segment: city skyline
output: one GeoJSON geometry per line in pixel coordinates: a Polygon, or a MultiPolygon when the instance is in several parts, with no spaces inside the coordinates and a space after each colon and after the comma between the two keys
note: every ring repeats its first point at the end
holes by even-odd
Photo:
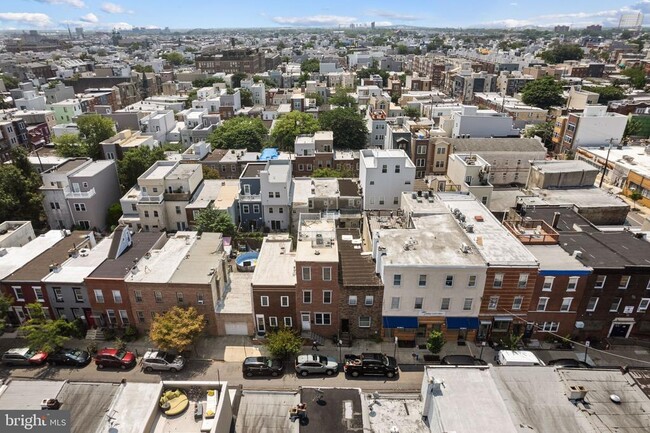
{"type": "Polygon", "coordinates": [[[108,2],[101,0],[19,0],[11,3],[11,10],[0,11],[0,30],[23,30],[27,29],[58,30],[68,27],[82,27],[88,30],[130,29],[134,27],[187,29],[198,28],[315,28],[369,26],[373,22],[378,26],[507,28],[564,25],[579,27],[596,24],[606,27],[616,27],[622,14],[638,12],[650,13],[650,0],[612,2],[607,0],[577,1],[567,4],[552,0],[542,3],[529,3],[524,0],[494,0],[488,9],[483,2],[471,1],[460,3],[449,0],[437,0],[424,7],[422,3],[408,0],[397,4],[384,0],[351,4],[338,0],[334,0],[323,6],[294,1],[258,4],[240,3],[235,7],[198,0],[187,0],[181,5],[144,0],[136,3],[121,1],[108,2]]]}

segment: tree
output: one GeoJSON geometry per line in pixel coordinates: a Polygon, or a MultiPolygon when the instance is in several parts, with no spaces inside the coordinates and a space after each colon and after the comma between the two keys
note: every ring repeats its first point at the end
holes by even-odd
{"type": "Polygon", "coordinates": [[[212,208],[207,208],[207,209],[200,211],[197,216],[195,223],[199,233],[204,232],[221,233],[225,236],[234,237],[236,234],[236,227],[233,222],[230,215],[225,211],[212,208]]]}
{"type": "Polygon", "coordinates": [[[552,48],[541,53],[540,56],[545,62],[552,64],[562,63],[567,60],[579,60],[583,58],[584,53],[581,47],[577,45],[571,44],[558,44],[552,48]]]}
{"type": "Polygon", "coordinates": [[[417,120],[420,118],[421,114],[420,109],[410,106],[408,106],[403,108],[403,112],[405,116],[409,117],[410,119],[417,120]]]}
{"type": "Polygon", "coordinates": [[[286,359],[296,355],[302,351],[303,339],[294,331],[288,328],[282,328],[272,331],[266,335],[266,339],[265,346],[273,358],[286,359]]]}
{"type": "Polygon", "coordinates": [[[174,51],[170,52],[162,55],[162,58],[167,61],[170,65],[175,66],[181,65],[184,61],[184,57],[182,53],[174,51]]]}
{"type": "Polygon", "coordinates": [[[203,174],[203,178],[204,180],[208,180],[221,179],[220,174],[218,170],[207,165],[202,166],[203,174]]]}
{"type": "Polygon", "coordinates": [[[42,196],[39,189],[41,185],[41,180],[39,176],[28,161],[26,151],[21,148],[16,148],[12,150],[12,158],[13,164],[0,164],[0,221],[13,220],[30,220],[36,225],[40,225],[41,217],[43,213],[42,202],[42,196]]]}
{"type": "Polygon", "coordinates": [[[309,114],[298,111],[293,111],[280,117],[275,121],[275,125],[271,133],[271,137],[273,141],[281,150],[292,151],[294,147],[295,138],[301,134],[312,134],[319,130],[319,122],[309,114]]]}
{"type": "Polygon", "coordinates": [[[320,70],[320,63],[319,59],[311,58],[306,60],[301,63],[301,71],[303,72],[312,73],[319,72],[320,70]]]}
{"type": "Polygon", "coordinates": [[[194,307],[184,308],[175,306],[161,314],[156,314],[153,320],[149,334],[149,338],[162,350],[175,351],[179,353],[184,351],[188,348],[193,345],[202,332],[205,326],[205,320],[204,315],[198,313],[194,307]]]}
{"type": "Polygon", "coordinates": [[[150,65],[142,66],[144,65],[135,65],[133,68],[136,72],[141,73],[145,72],[149,73],[153,73],[154,71],[152,66],[150,65]]]}
{"type": "Polygon", "coordinates": [[[246,79],[247,78],[247,74],[242,72],[237,72],[232,75],[231,82],[233,88],[240,88],[242,79],[246,79]]]}
{"type": "Polygon", "coordinates": [[[352,107],[357,108],[357,103],[353,96],[352,96],[347,92],[346,88],[340,86],[336,88],[334,95],[329,97],[328,102],[331,106],[332,105],[344,107],[352,107]]]}
{"type": "Polygon", "coordinates": [[[446,341],[444,335],[441,331],[433,330],[428,335],[426,344],[427,348],[430,352],[434,354],[438,354],[442,349],[446,341]]]}
{"type": "Polygon", "coordinates": [[[107,214],[107,225],[111,230],[119,224],[119,219],[122,215],[122,209],[120,204],[121,203],[117,202],[108,207],[107,214]]]}
{"type": "Polygon", "coordinates": [[[397,45],[396,50],[397,48],[397,54],[404,55],[408,54],[408,48],[406,45],[400,44],[401,45],[397,45]]]}
{"type": "Polygon", "coordinates": [[[522,101],[527,104],[535,106],[540,108],[547,109],[552,106],[563,105],[565,100],[562,96],[562,85],[550,76],[546,76],[527,83],[522,91],[522,101]]]}
{"type": "Polygon", "coordinates": [[[630,78],[630,84],[637,89],[643,89],[646,84],[646,75],[644,69],[641,67],[634,67],[630,68],[627,68],[622,71],[622,74],[630,78]]]}
{"type": "Polygon", "coordinates": [[[89,157],[89,149],[85,142],[80,138],[78,134],[69,134],[64,134],[54,137],[53,141],[55,145],[55,151],[58,156],[66,158],[79,157],[89,157]]]}
{"type": "Polygon", "coordinates": [[[254,104],[251,91],[248,89],[244,88],[240,88],[240,97],[241,105],[245,107],[250,107],[254,106],[254,104]]]}
{"type": "Polygon", "coordinates": [[[328,167],[322,167],[324,168],[319,168],[313,171],[312,176],[312,178],[339,178],[344,177],[341,171],[328,167]]]}
{"type": "Polygon", "coordinates": [[[11,296],[8,296],[0,292],[0,334],[5,327],[7,315],[10,308],[12,307],[14,300],[11,296]]]}
{"type": "Polygon", "coordinates": [[[364,149],[367,141],[368,130],[363,117],[353,108],[339,107],[332,110],[324,112],[319,116],[320,129],[325,130],[333,131],[334,146],[339,149],[364,149]]]}
{"type": "Polygon", "coordinates": [[[208,141],[212,146],[213,149],[217,148],[224,149],[246,149],[253,152],[260,151],[267,137],[268,132],[264,124],[261,119],[244,116],[238,116],[227,120],[208,137],[208,141]]]}
{"type": "Polygon", "coordinates": [[[500,345],[504,347],[505,349],[510,350],[516,350],[518,347],[520,342],[523,335],[519,334],[508,334],[505,339],[500,339],[500,345]]]}
{"type": "Polygon", "coordinates": [[[321,106],[323,102],[323,98],[319,93],[313,92],[314,93],[309,93],[305,95],[306,98],[315,99],[316,101],[316,106],[319,107],[321,106]]]}
{"type": "Polygon", "coordinates": [[[624,133],[624,137],[627,138],[633,136],[639,136],[643,129],[643,125],[641,121],[636,117],[630,117],[626,125],[624,133]]]}
{"type": "Polygon", "coordinates": [[[633,202],[633,206],[632,210],[637,210],[636,206],[636,202],[641,199],[643,198],[643,197],[642,193],[637,190],[633,190],[628,196],[633,202]]]}
{"type": "Polygon", "coordinates": [[[552,139],[554,127],[554,122],[545,122],[543,123],[537,124],[529,127],[525,129],[524,136],[526,138],[533,138],[537,136],[541,138],[543,143],[547,149],[551,149],[553,145],[552,143],[552,139]]]}
{"type": "Polygon", "coordinates": [[[126,152],[123,157],[118,163],[118,174],[122,190],[126,191],[136,184],[138,177],[142,175],[147,169],[157,161],[166,159],[163,149],[159,147],[152,149],[146,146],[141,146],[126,152]]]}
{"type": "Polygon", "coordinates": [[[62,319],[51,320],[46,317],[43,309],[40,303],[34,303],[26,305],[31,317],[21,328],[29,343],[29,347],[35,350],[46,352],[52,352],[63,346],[75,332],[75,324],[62,319]]]}
{"type": "Polygon", "coordinates": [[[115,134],[115,126],[112,119],[95,114],[81,116],[77,121],[77,125],[81,136],[88,147],[88,156],[95,160],[102,158],[102,151],[101,142],[111,137],[115,134]]]}
{"type": "Polygon", "coordinates": [[[10,75],[4,74],[0,75],[4,83],[7,90],[18,88],[19,84],[19,80],[14,77],[10,75]]]}
{"type": "Polygon", "coordinates": [[[224,79],[220,77],[206,77],[208,78],[197,79],[192,81],[192,86],[198,88],[207,87],[211,87],[216,83],[225,83],[224,79]]]}
{"type": "Polygon", "coordinates": [[[607,105],[611,101],[625,99],[625,91],[621,88],[617,86],[609,86],[599,87],[587,86],[583,86],[583,90],[594,92],[599,94],[598,103],[602,105],[607,105]]]}

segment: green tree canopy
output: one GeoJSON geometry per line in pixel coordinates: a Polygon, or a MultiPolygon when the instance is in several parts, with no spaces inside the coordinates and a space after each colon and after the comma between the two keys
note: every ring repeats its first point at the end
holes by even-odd
{"type": "Polygon", "coordinates": [[[54,137],[53,141],[55,145],[55,151],[58,156],[66,158],[73,157],[89,157],[89,149],[85,141],[80,138],[78,134],[67,133],[54,137]]]}
{"type": "Polygon", "coordinates": [[[293,151],[295,139],[298,135],[305,134],[312,134],[320,129],[319,122],[314,117],[309,114],[298,111],[293,111],[280,117],[275,121],[275,125],[271,133],[271,137],[276,146],[285,151],[293,151]]]}
{"type": "Polygon", "coordinates": [[[268,132],[264,124],[261,119],[244,116],[238,116],[227,120],[220,126],[208,137],[208,141],[213,148],[228,149],[246,149],[249,151],[260,151],[267,138],[268,132]]]}
{"type": "Polygon", "coordinates": [[[245,107],[250,107],[254,106],[252,95],[251,91],[245,88],[240,88],[240,101],[242,106],[245,107]]]}
{"type": "Polygon", "coordinates": [[[404,115],[409,118],[417,120],[421,117],[421,114],[420,109],[411,106],[407,106],[403,108],[404,115]]]}
{"type": "Polygon", "coordinates": [[[39,190],[41,183],[41,178],[35,171],[27,159],[27,155],[25,150],[21,148],[16,148],[12,150],[12,164],[0,164],[0,221],[15,220],[31,220],[36,226],[40,226],[40,220],[43,213],[42,204],[42,196],[39,190]]]}
{"type": "Polygon", "coordinates": [[[335,148],[340,149],[361,149],[365,148],[368,132],[365,120],[354,108],[338,107],[332,110],[324,112],[319,116],[320,129],[325,130],[333,131],[333,139],[335,148]]]}
{"type": "Polygon", "coordinates": [[[149,333],[149,337],[157,346],[163,350],[182,352],[194,344],[202,332],[205,326],[205,319],[203,315],[198,313],[194,307],[182,308],[176,306],[162,314],[156,314],[149,333]]]}
{"type": "Polygon", "coordinates": [[[4,293],[0,293],[0,329],[4,329],[6,323],[7,315],[9,310],[12,306],[14,301],[13,297],[5,295],[4,293]]]}
{"type": "Polygon", "coordinates": [[[68,322],[64,319],[48,320],[40,303],[34,303],[26,305],[30,312],[31,319],[21,326],[21,329],[24,333],[30,348],[45,352],[52,352],[64,345],[76,331],[74,322],[68,322]]]}
{"type": "Polygon", "coordinates": [[[548,63],[553,64],[562,63],[567,60],[579,60],[583,58],[584,53],[581,47],[577,45],[571,44],[558,44],[550,49],[543,52],[540,55],[541,58],[548,63]]]}
{"type": "Polygon", "coordinates": [[[346,88],[339,86],[336,89],[334,95],[329,96],[328,103],[332,105],[344,107],[352,107],[356,108],[357,104],[353,96],[348,93],[346,88]]]}
{"type": "Polygon", "coordinates": [[[524,137],[529,138],[533,138],[537,136],[541,138],[543,143],[548,149],[552,148],[552,139],[554,126],[554,122],[546,122],[538,124],[526,128],[524,133],[524,137]]]}
{"type": "Polygon", "coordinates": [[[323,98],[319,93],[315,92],[311,93],[307,93],[305,96],[306,98],[315,99],[316,101],[316,106],[319,107],[321,106],[323,102],[323,98]]]}
{"type": "Polygon", "coordinates": [[[184,60],[184,57],[182,53],[174,51],[170,52],[162,55],[162,58],[172,65],[177,66],[183,64],[184,60]]]}
{"type": "Polygon", "coordinates": [[[206,77],[208,78],[204,78],[193,80],[192,83],[193,87],[198,88],[207,87],[211,87],[216,83],[225,83],[224,79],[220,77],[206,77]]]}
{"type": "Polygon", "coordinates": [[[316,178],[346,178],[353,177],[353,173],[349,170],[344,169],[340,170],[335,169],[328,167],[323,167],[314,170],[311,177],[316,178]]]}
{"type": "Polygon", "coordinates": [[[527,104],[535,106],[540,108],[547,109],[552,106],[563,105],[565,100],[562,96],[562,85],[550,76],[546,76],[527,83],[522,91],[522,101],[527,104]]]}
{"type": "Polygon", "coordinates": [[[4,83],[7,90],[18,88],[19,84],[19,80],[14,77],[10,75],[4,74],[0,75],[4,83]]]}
{"type": "Polygon", "coordinates": [[[297,355],[302,349],[303,340],[296,332],[288,328],[282,328],[267,333],[265,345],[267,349],[273,358],[284,359],[297,355]]]}
{"type": "Polygon", "coordinates": [[[206,180],[221,179],[220,174],[218,170],[207,165],[202,166],[203,174],[203,179],[206,180]]]}
{"type": "Polygon", "coordinates": [[[427,348],[430,352],[434,354],[438,354],[442,349],[446,341],[444,335],[441,331],[432,330],[428,336],[426,344],[427,348]]]}
{"type": "Polygon", "coordinates": [[[158,160],[165,160],[165,155],[163,149],[159,147],[152,149],[145,146],[140,146],[125,153],[122,159],[118,163],[118,174],[121,186],[123,191],[127,191],[137,183],[137,178],[141,175],[158,160]]]}
{"type": "Polygon", "coordinates": [[[117,202],[108,207],[107,214],[107,225],[111,230],[119,224],[119,218],[123,215],[121,205],[119,202],[117,202]]]}
{"type": "Polygon", "coordinates": [[[599,94],[598,103],[602,105],[607,105],[611,101],[623,99],[625,98],[625,91],[621,88],[617,86],[606,86],[602,87],[588,86],[583,86],[582,89],[588,91],[594,92],[599,94]]]}
{"type": "Polygon", "coordinates": [[[199,212],[195,222],[199,233],[204,232],[221,233],[225,236],[235,237],[236,233],[236,228],[229,214],[225,211],[212,208],[208,208],[199,212]]]}
{"type": "Polygon", "coordinates": [[[301,71],[304,72],[312,73],[319,72],[320,70],[320,63],[319,59],[311,58],[306,60],[301,63],[301,71]]]}
{"type": "Polygon", "coordinates": [[[241,80],[247,78],[247,74],[242,72],[237,72],[235,73],[234,73],[231,79],[232,85],[233,88],[237,88],[241,87],[241,80]]]}
{"type": "Polygon", "coordinates": [[[78,118],[77,123],[80,135],[88,147],[88,156],[95,160],[102,158],[102,148],[100,144],[103,141],[111,137],[115,134],[115,127],[114,123],[110,118],[95,114],[85,115],[78,118]]]}
{"type": "Polygon", "coordinates": [[[643,89],[646,84],[646,77],[645,70],[641,67],[633,67],[631,68],[627,68],[622,71],[622,74],[630,78],[630,82],[632,86],[638,89],[643,89]]]}

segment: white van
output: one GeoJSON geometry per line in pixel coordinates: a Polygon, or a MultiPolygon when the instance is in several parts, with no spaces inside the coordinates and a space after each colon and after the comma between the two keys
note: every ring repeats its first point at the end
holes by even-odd
{"type": "Polygon", "coordinates": [[[497,352],[496,360],[498,364],[506,366],[544,366],[545,364],[533,353],[529,351],[514,350],[501,350],[497,352]]]}

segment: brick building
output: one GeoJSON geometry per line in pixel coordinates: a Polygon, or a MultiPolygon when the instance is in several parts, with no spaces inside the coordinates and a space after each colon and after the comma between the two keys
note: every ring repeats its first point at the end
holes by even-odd
{"type": "Polygon", "coordinates": [[[200,55],[195,58],[197,69],[212,74],[218,72],[233,73],[242,72],[250,74],[258,73],[263,71],[265,67],[265,60],[264,53],[257,49],[242,48],[238,49],[224,50],[214,55],[200,55]]]}

